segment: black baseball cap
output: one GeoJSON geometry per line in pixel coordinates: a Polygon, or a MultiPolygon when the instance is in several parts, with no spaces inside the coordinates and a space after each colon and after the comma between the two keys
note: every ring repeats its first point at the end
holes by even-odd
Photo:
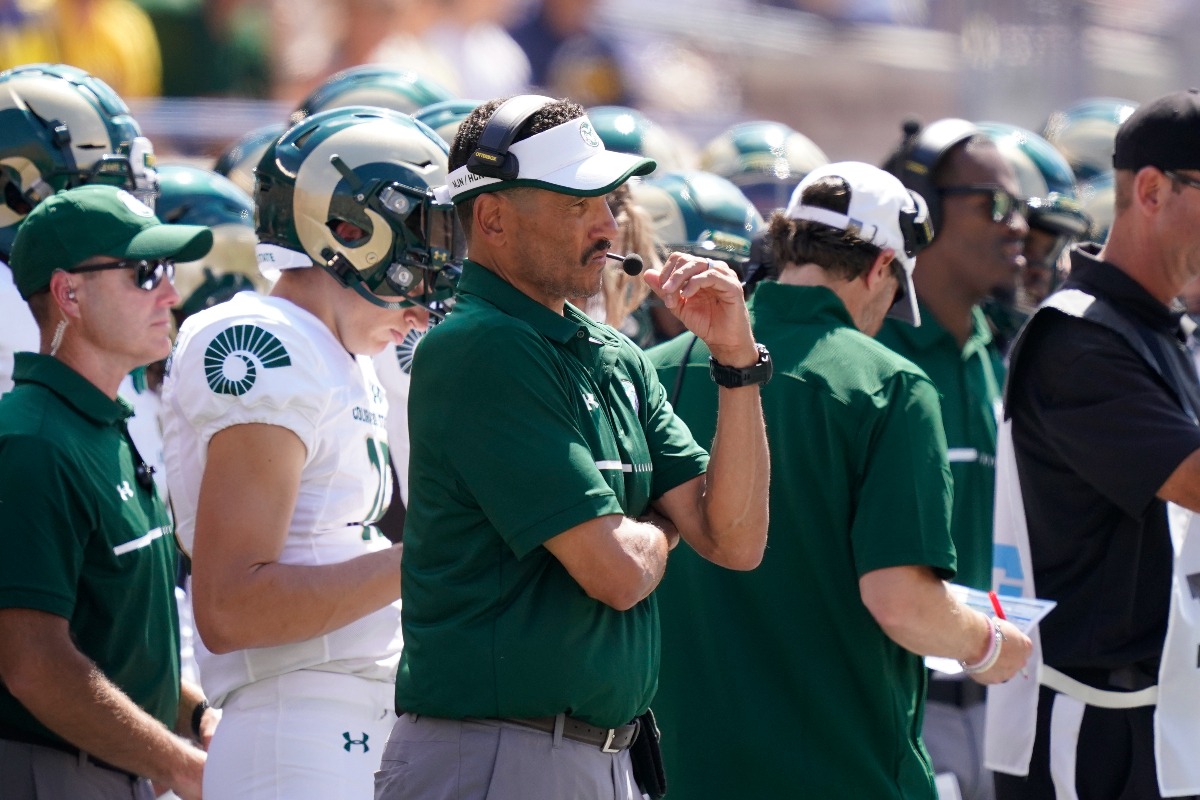
{"type": "Polygon", "coordinates": [[[1115,140],[1113,163],[1115,169],[1138,170],[1148,165],[1163,170],[1186,169],[1200,169],[1200,89],[1193,88],[1185,91],[1174,92],[1139,106],[1118,129],[1115,140]]]}

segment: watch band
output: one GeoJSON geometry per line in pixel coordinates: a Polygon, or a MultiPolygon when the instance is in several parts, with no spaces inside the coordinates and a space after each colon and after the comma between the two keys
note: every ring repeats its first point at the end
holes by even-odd
{"type": "Polygon", "coordinates": [[[726,388],[737,388],[757,384],[763,384],[769,381],[773,374],[773,363],[766,347],[760,343],[755,343],[759,356],[757,361],[748,367],[740,368],[731,367],[721,364],[710,356],[709,363],[711,379],[719,385],[726,388]]]}

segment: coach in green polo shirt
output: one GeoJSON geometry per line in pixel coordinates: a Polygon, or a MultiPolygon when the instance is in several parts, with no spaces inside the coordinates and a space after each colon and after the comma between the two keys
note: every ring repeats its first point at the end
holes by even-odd
{"type": "Polygon", "coordinates": [[[112,186],[90,185],[55,194],[29,213],[18,232],[10,255],[14,279],[41,330],[41,353],[17,353],[14,372],[15,388],[0,400],[0,792],[6,798],[153,798],[151,780],[175,790],[184,799],[199,797],[204,753],[174,734],[201,728],[206,711],[197,692],[181,693],[174,585],[176,561],[172,525],[149,472],[129,438],[126,423],[132,409],[116,396],[119,383],[130,370],[164,358],[170,352],[170,308],[180,299],[172,284],[173,259],[194,260],[208,251],[213,237],[206,227],[160,225],[151,210],[127,192],[112,186]]]}
{"type": "Polygon", "coordinates": [[[962,345],[940,323],[937,316],[922,305],[922,325],[918,328],[889,321],[879,335],[880,341],[921,366],[940,394],[943,423],[947,441],[947,455],[953,479],[954,499],[951,528],[958,556],[956,583],[987,591],[992,588],[992,555],[997,409],[1005,376],[1003,361],[992,345],[992,336],[982,311],[977,307],[971,309],[971,329],[962,345]]]}
{"type": "MultiPolygon", "coordinates": [[[[956,560],[949,530],[951,488],[935,388],[920,369],[872,339],[890,306],[910,326],[919,319],[910,281],[917,251],[927,239],[924,202],[888,174],[868,164],[845,162],[818,168],[798,186],[785,213],[772,219],[769,238],[782,269],[777,280],[758,283],[750,303],[753,331],[774,354],[776,376],[762,392],[773,468],[770,547],[758,571],[732,574],[681,553],[673,558],[659,592],[664,631],[662,676],[656,703],[671,794],[694,800],[761,797],[933,799],[935,780],[919,736],[925,688],[924,654],[960,658],[982,683],[1007,679],[1022,665],[1030,649],[1029,640],[1006,623],[996,623],[954,601],[941,581],[954,575],[956,560]]],[[[687,334],[650,351],[664,385],[674,385],[680,369],[686,370],[676,409],[696,430],[713,424],[712,390],[699,379],[709,351],[687,334]]]]}
{"type": "Polygon", "coordinates": [[[758,565],[765,545],[768,468],[758,384],[769,376],[769,358],[754,342],[736,274],[722,263],[675,254],[645,279],[686,325],[703,334],[716,358],[722,417],[711,459],[673,413],[651,365],[629,340],[567,304],[596,292],[617,227],[604,195],[654,164],[646,159],[606,151],[580,107],[572,102],[522,96],[483,104],[463,123],[450,155],[449,194],[468,233],[469,251],[453,312],[424,338],[415,356],[409,411],[412,456],[402,572],[404,647],[397,682],[397,721],[377,775],[376,798],[473,798],[640,798],[629,750],[658,683],[659,623],[654,591],[678,539],[716,563],[739,570],[758,565]]]}

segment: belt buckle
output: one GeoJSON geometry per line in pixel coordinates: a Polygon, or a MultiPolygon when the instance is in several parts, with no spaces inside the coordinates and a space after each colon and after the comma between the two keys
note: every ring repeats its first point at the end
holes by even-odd
{"type": "Polygon", "coordinates": [[[613,748],[612,745],[617,730],[612,728],[607,729],[607,736],[601,748],[601,752],[612,754],[620,753],[620,748],[613,748]]]}

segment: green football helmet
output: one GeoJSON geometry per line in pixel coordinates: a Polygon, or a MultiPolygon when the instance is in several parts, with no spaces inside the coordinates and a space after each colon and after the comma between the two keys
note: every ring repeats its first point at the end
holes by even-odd
{"type": "Polygon", "coordinates": [[[413,114],[413,118],[427,125],[445,141],[448,146],[452,146],[458,130],[463,121],[481,104],[478,100],[452,99],[431,104],[422,108],[413,114]]]}
{"type": "Polygon", "coordinates": [[[219,155],[213,166],[213,171],[227,178],[248,195],[253,196],[255,189],[254,171],[268,147],[286,131],[287,125],[280,123],[274,123],[252,130],[233,142],[219,155]]]}
{"type": "Polygon", "coordinates": [[[175,285],[181,297],[188,298],[203,282],[206,271],[221,276],[228,273],[237,273],[254,282],[256,287],[265,290],[268,286],[259,273],[255,254],[254,211],[252,198],[231,181],[215,172],[188,165],[163,165],[159,168],[160,194],[155,213],[163,223],[207,226],[213,231],[214,243],[208,254],[198,261],[177,264],[175,285]]]}
{"type": "Polygon", "coordinates": [[[322,267],[344,285],[377,305],[394,310],[417,303],[440,317],[450,303],[465,245],[452,205],[435,203],[432,188],[445,184],[447,177],[447,146],[431,129],[404,114],[377,107],[346,107],[318,113],[297,124],[268,148],[256,170],[256,231],[261,245],[279,247],[322,267]],[[348,236],[339,223],[348,223],[358,231],[348,236]]]}
{"type": "Polygon", "coordinates": [[[977,126],[995,142],[1001,154],[1011,165],[1017,177],[1020,193],[1027,202],[1029,224],[1074,241],[1086,236],[1091,226],[1091,220],[1078,201],[1075,178],[1065,158],[1046,140],[1034,132],[1012,125],[984,121],[977,126]]]}
{"type": "Polygon", "coordinates": [[[1106,240],[1115,215],[1115,173],[1111,170],[1096,175],[1090,179],[1079,184],[1079,196],[1081,204],[1090,216],[1093,222],[1090,239],[1102,243],[1106,240]]]}
{"type": "Polygon", "coordinates": [[[684,168],[681,150],[685,150],[666,130],[635,109],[621,106],[597,106],[587,110],[587,114],[607,150],[642,156],[654,159],[657,165],[656,170],[663,172],[680,170],[684,168]]]}
{"type": "Polygon", "coordinates": [[[57,192],[87,183],[104,183],[124,188],[153,209],[159,187],[152,144],[144,136],[123,100],[103,81],[75,67],[57,64],[31,64],[0,72],[0,189],[4,196],[0,209],[0,254],[8,255],[19,223],[38,203],[57,192]]]}
{"type": "Polygon", "coordinates": [[[815,168],[829,163],[829,159],[821,149],[807,137],[781,122],[755,121],[736,125],[712,140],[701,150],[699,168],[729,179],[750,199],[763,216],[768,216],[773,210],[785,208],[796,185],[815,168]]]}
{"type": "Polygon", "coordinates": [[[434,103],[453,99],[455,95],[439,84],[412,71],[378,64],[370,64],[347,69],[333,75],[310,94],[290,116],[293,124],[320,112],[336,108],[355,106],[367,106],[383,108],[410,114],[434,103]]]}
{"type": "Polygon", "coordinates": [[[1079,182],[1088,180],[1113,168],[1112,160],[1116,131],[1137,107],[1136,102],[1115,98],[1098,97],[1086,99],[1063,110],[1051,114],[1041,134],[1064,155],[1079,182]]]}
{"type": "Polygon", "coordinates": [[[656,173],[630,185],[634,201],[648,213],[653,223],[657,241],[668,251],[678,251],[726,262],[740,274],[750,257],[753,240],[764,230],[763,218],[750,200],[730,181],[715,174],[694,170],[656,173]]]}

